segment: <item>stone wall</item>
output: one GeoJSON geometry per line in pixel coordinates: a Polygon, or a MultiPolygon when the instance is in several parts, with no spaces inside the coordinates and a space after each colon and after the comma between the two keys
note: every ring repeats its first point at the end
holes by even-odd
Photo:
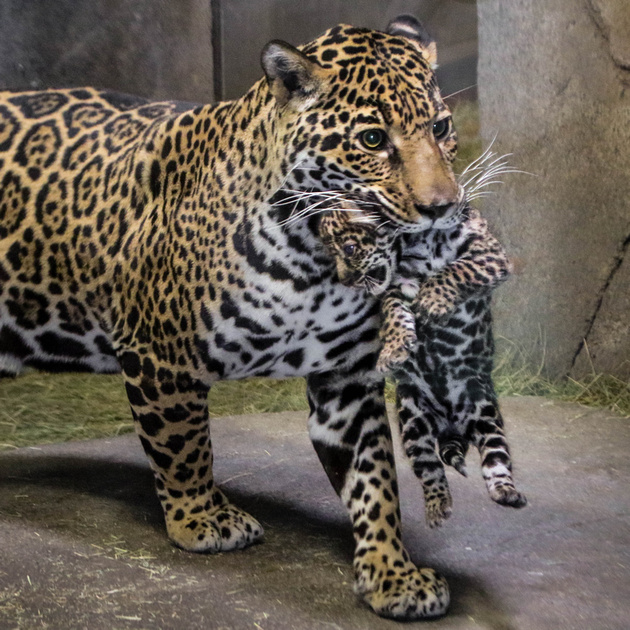
{"type": "Polygon", "coordinates": [[[486,214],[516,260],[517,276],[496,294],[496,331],[532,353],[533,361],[545,364],[550,375],[583,374],[593,369],[630,377],[630,82],[630,12],[627,0],[520,0],[514,3],[501,0],[479,0],[479,92],[483,141],[488,145],[496,135],[494,151],[511,154],[510,163],[532,175],[505,175],[506,184],[485,204],[486,214]]]}
{"type": "MultiPolygon", "coordinates": [[[[269,40],[280,38],[297,45],[308,41],[339,22],[383,29],[392,17],[409,12],[423,20],[439,43],[440,68],[439,77],[445,94],[476,85],[477,45],[477,16],[474,0],[326,0],[151,0],[1,0],[0,5],[0,88],[27,89],[89,85],[119,90],[157,99],[167,98],[203,102],[239,97],[261,76],[260,51],[269,40]]],[[[465,92],[474,97],[474,89],[465,92]]]]}
{"type": "Polygon", "coordinates": [[[219,96],[223,98],[239,97],[261,75],[260,52],[265,43],[272,39],[283,39],[294,45],[305,43],[337,23],[346,23],[361,27],[384,29],[391,19],[401,14],[411,13],[421,20],[438,43],[439,70],[438,77],[442,91],[446,94],[475,86],[477,58],[477,14],[474,0],[365,0],[255,0],[220,0],[220,10],[215,12],[218,17],[217,30],[220,34],[220,54],[222,58],[217,68],[219,96]]]}
{"type": "Polygon", "coordinates": [[[1,0],[0,5],[0,84],[1,88],[28,89],[90,85],[131,93],[156,99],[172,98],[200,102],[210,102],[214,98],[211,7],[209,0],[1,0]]]}

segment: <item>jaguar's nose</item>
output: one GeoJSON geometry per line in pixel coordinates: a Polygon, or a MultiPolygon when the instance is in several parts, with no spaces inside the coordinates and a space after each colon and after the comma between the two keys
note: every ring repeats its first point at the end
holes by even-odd
{"type": "Polygon", "coordinates": [[[432,219],[437,219],[442,217],[453,207],[454,203],[445,203],[443,204],[438,204],[427,206],[420,204],[415,204],[415,208],[418,213],[422,216],[432,219]]]}

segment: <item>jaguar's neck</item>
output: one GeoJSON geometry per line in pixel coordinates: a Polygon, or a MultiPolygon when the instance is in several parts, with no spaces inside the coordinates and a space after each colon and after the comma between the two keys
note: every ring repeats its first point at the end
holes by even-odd
{"type": "MultiPolygon", "coordinates": [[[[312,220],[288,221],[293,206],[289,203],[277,203],[278,193],[289,176],[292,156],[286,129],[280,124],[276,103],[269,93],[265,82],[261,81],[239,100],[200,107],[162,122],[151,140],[145,144],[143,160],[143,193],[147,200],[138,231],[144,233],[149,242],[162,238],[165,253],[173,250],[177,234],[190,234],[189,246],[217,257],[221,252],[210,247],[210,241],[227,242],[232,260],[245,257],[249,269],[281,279],[290,279],[303,288],[319,282],[323,274],[330,274],[330,267],[323,255],[312,220]],[[292,254],[291,265],[286,260],[289,250],[292,254]]],[[[129,246],[139,238],[132,237],[129,246]]]]}
{"type": "Polygon", "coordinates": [[[283,148],[275,118],[276,103],[270,95],[265,82],[261,80],[251,90],[238,100],[203,106],[172,118],[162,124],[149,147],[148,184],[156,192],[155,174],[168,180],[168,196],[182,198],[207,190],[212,197],[229,207],[229,213],[241,207],[251,207],[263,204],[281,187],[287,169],[283,164],[283,148]]]}

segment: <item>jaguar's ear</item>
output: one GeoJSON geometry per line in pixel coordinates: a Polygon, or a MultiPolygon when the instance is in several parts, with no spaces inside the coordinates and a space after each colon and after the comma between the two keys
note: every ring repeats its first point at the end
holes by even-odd
{"type": "Polygon", "coordinates": [[[269,83],[270,91],[280,106],[288,104],[300,111],[308,109],[322,93],[324,86],[324,69],[318,64],[310,59],[296,48],[287,43],[280,40],[273,40],[263,48],[261,56],[261,63],[269,83]]]}
{"type": "Polygon", "coordinates": [[[401,15],[391,21],[388,25],[386,31],[389,34],[399,37],[404,37],[411,40],[431,66],[433,69],[437,68],[437,50],[436,43],[422,24],[414,17],[410,15],[401,15]]]}

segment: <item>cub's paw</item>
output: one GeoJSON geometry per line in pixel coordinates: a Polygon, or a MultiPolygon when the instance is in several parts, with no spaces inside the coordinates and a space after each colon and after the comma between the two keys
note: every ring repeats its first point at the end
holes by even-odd
{"type": "Polygon", "coordinates": [[[209,512],[190,510],[187,515],[183,509],[177,510],[171,515],[167,516],[167,529],[169,537],[175,545],[186,550],[196,552],[215,553],[243,548],[252,544],[263,537],[263,529],[259,522],[243,510],[231,504],[226,504],[215,508],[209,512]]]}
{"type": "Polygon", "coordinates": [[[381,561],[379,566],[370,567],[357,574],[354,589],[378,615],[399,620],[412,620],[438,617],[446,613],[450,600],[447,582],[432,569],[418,569],[410,562],[399,561],[400,567],[383,567],[381,561]]]}
{"type": "Polygon", "coordinates": [[[387,373],[396,367],[400,365],[409,358],[410,348],[403,346],[395,346],[392,344],[382,347],[376,366],[377,371],[381,373],[387,373]]]}
{"type": "Polygon", "coordinates": [[[427,525],[431,528],[435,528],[441,526],[446,519],[451,515],[452,509],[452,497],[444,469],[440,461],[436,460],[435,462],[414,462],[414,471],[421,481],[423,490],[425,510],[425,517],[427,525]],[[433,474],[430,472],[429,464],[434,468],[433,474]]]}
{"type": "Polygon", "coordinates": [[[452,512],[452,498],[449,492],[446,496],[437,496],[425,501],[425,517],[427,525],[431,528],[436,528],[441,526],[447,518],[449,518],[452,512]]]}
{"type": "Polygon", "coordinates": [[[408,359],[412,350],[417,342],[417,336],[414,330],[402,329],[398,334],[386,337],[377,362],[376,369],[382,373],[386,373],[399,366],[408,359]]]}
{"type": "Polygon", "coordinates": [[[449,293],[451,292],[439,293],[432,291],[421,291],[413,303],[413,309],[417,319],[421,322],[433,321],[438,322],[446,319],[452,314],[456,307],[456,296],[449,293]]]}
{"type": "Polygon", "coordinates": [[[502,485],[489,490],[489,493],[492,500],[501,505],[517,508],[521,508],[527,505],[527,500],[524,494],[517,491],[514,486],[502,485]]]}

